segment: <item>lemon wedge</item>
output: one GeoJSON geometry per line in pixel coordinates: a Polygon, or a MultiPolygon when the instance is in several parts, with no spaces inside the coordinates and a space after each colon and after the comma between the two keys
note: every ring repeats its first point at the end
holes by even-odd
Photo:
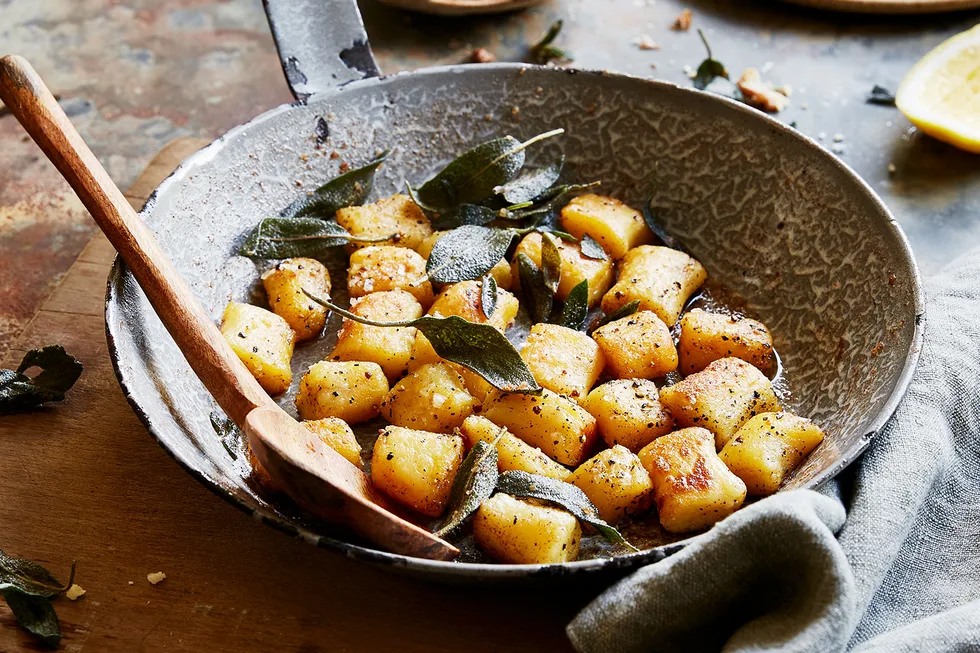
{"type": "Polygon", "coordinates": [[[897,107],[920,130],[938,139],[970,152],[980,153],[980,24],[973,28],[950,38],[933,49],[914,66],[904,78],[896,96],[897,107]]]}

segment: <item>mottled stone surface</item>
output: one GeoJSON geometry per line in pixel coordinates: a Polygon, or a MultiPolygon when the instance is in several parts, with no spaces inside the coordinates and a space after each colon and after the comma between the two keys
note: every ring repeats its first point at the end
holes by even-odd
{"type": "MultiPolygon", "coordinates": [[[[551,0],[522,13],[482,18],[450,19],[407,14],[364,0],[365,23],[384,72],[467,60],[472,47],[486,46],[501,60],[516,60],[556,16],[566,18],[566,28],[558,43],[574,52],[576,66],[608,69],[686,84],[685,66],[696,67],[704,52],[695,32],[674,32],[668,27],[684,5],[694,10],[694,27],[704,28],[717,57],[737,75],[747,66],[761,67],[767,80],[793,86],[792,103],[779,117],[836,149],[884,198],[906,230],[925,274],[980,242],[980,159],[909,131],[908,122],[894,109],[864,104],[864,96],[876,82],[894,91],[908,67],[939,41],[978,22],[980,11],[929,17],[852,17],[797,8],[775,1],[551,0]],[[633,41],[646,34],[662,49],[642,51],[633,41]]],[[[0,0],[0,53],[16,52],[29,58],[53,88],[91,146],[119,185],[129,184],[157,150],[173,138],[186,135],[212,137],[262,111],[289,99],[259,0],[0,0]]],[[[94,228],[65,184],[9,115],[0,117],[0,355],[76,256],[94,228]]]]}

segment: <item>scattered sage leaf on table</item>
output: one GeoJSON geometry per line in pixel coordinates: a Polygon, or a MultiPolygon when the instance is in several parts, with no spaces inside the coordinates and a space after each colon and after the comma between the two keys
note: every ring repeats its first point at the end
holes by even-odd
{"type": "Polygon", "coordinates": [[[545,285],[542,271],[525,253],[520,252],[517,257],[520,285],[526,301],[529,306],[529,311],[534,322],[547,322],[552,312],[554,299],[553,294],[545,285]]]}
{"type": "Polygon", "coordinates": [[[464,523],[468,517],[476,511],[482,503],[492,495],[498,481],[498,457],[495,445],[484,441],[478,441],[462,463],[453,481],[448,506],[448,518],[434,534],[439,537],[444,537],[464,523]]]}
{"type": "Polygon", "coordinates": [[[61,636],[60,625],[57,616],[49,598],[24,594],[16,590],[8,589],[0,592],[10,608],[19,625],[31,634],[43,648],[54,649],[60,644],[61,636]]]}
{"type": "Polygon", "coordinates": [[[498,289],[496,281],[494,277],[490,275],[483,276],[481,284],[481,309],[484,315],[487,319],[491,318],[496,308],[498,296],[498,289]]]}
{"type": "Polygon", "coordinates": [[[608,541],[625,546],[635,552],[639,551],[613,527],[600,518],[598,511],[582,490],[575,485],[554,479],[518,470],[508,470],[499,475],[496,490],[517,497],[540,499],[553,503],[568,511],[579,520],[592,526],[608,541]]]}
{"type": "Polygon", "coordinates": [[[530,56],[533,63],[544,65],[554,60],[563,61],[568,61],[572,58],[570,53],[553,45],[563,26],[563,20],[559,19],[554,22],[540,39],[530,47],[530,56]]]}
{"type": "Polygon", "coordinates": [[[541,255],[541,266],[542,280],[545,287],[553,293],[556,293],[560,282],[562,262],[560,249],[554,236],[547,232],[542,232],[541,255]]]}
{"type": "Polygon", "coordinates": [[[582,239],[580,242],[580,247],[582,254],[588,258],[595,260],[607,260],[608,256],[602,246],[588,234],[584,234],[582,239]]]}
{"type": "Polygon", "coordinates": [[[561,323],[564,327],[575,330],[582,330],[588,315],[589,293],[588,280],[585,279],[572,288],[565,302],[561,317],[561,323]]]}
{"type": "Polygon", "coordinates": [[[494,189],[495,194],[499,195],[512,205],[522,204],[533,200],[544,193],[553,186],[560,176],[564,163],[563,155],[554,163],[545,167],[527,171],[511,181],[494,189]]]}
{"type": "Polygon", "coordinates": [[[429,211],[441,213],[452,210],[459,205],[478,203],[491,197],[496,187],[507,184],[518,174],[525,162],[525,149],[533,143],[564,133],[564,129],[556,129],[536,136],[522,143],[510,135],[494,139],[473,147],[450,163],[434,177],[415,190],[412,196],[417,199],[420,207],[429,211]]]}
{"type": "Polygon", "coordinates": [[[456,283],[464,281],[478,279],[495,266],[507,253],[515,234],[508,230],[496,229],[473,225],[465,225],[451,231],[438,239],[432,249],[426,264],[426,273],[431,281],[442,283],[456,283]]]}
{"type": "Polygon", "coordinates": [[[711,92],[740,101],[744,101],[744,97],[738,86],[729,79],[729,74],[725,66],[719,61],[714,59],[709,45],[703,31],[699,29],[698,33],[707,51],[707,58],[701,62],[693,79],[693,84],[697,89],[711,92]]]}
{"type": "Polygon", "coordinates": [[[298,199],[290,204],[280,213],[281,217],[312,217],[324,220],[331,219],[338,209],[363,204],[372,189],[374,176],[378,168],[390,153],[386,151],[365,165],[337,176],[318,188],[311,194],[298,199]]]}
{"type": "Polygon", "coordinates": [[[633,300],[597,321],[590,331],[594,331],[599,328],[614,321],[624,318],[637,312],[640,304],[640,300],[633,300]]]}
{"type": "Polygon", "coordinates": [[[278,259],[315,256],[330,248],[345,245],[352,241],[363,242],[385,242],[391,237],[368,239],[354,238],[348,231],[334,221],[311,217],[301,217],[283,218],[264,218],[248,236],[238,251],[239,255],[256,258],[267,258],[278,259]]]}
{"type": "Polygon", "coordinates": [[[866,98],[866,102],[870,104],[874,104],[886,106],[895,106],[896,102],[896,98],[890,91],[879,85],[874,85],[874,86],[866,98]]]}
{"type": "Polygon", "coordinates": [[[60,345],[49,345],[39,349],[33,349],[27,352],[16,370],[0,370],[0,415],[30,410],[47,402],[60,401],[65,398],[65,392],[72,387],[82,373],[83,366],[60,345]],[[32,378],[24,373],[35,367],[40,368],[40,372],[32,378]]]}
{"type": "Polygon", "coordinates": [[[488,324],[479,324],[465,320],[458,316],[443,317],[425,316],[413,320],[396,322],[380,322],[367,319],[343,309],[324,298],[319,297],[304,289],[304,293],[314,301],[349,319],[366,325],[380,327],[415,327],[427,338],[435,351],[441,357],[464,366],[478,374],[496,388],[505,392],[536,394],[542,392],[530,370],[515,348],[499,330],[488,324]]]}
{"type": "Polygon", "coordinates": [[[68,583],[63,585],[46,569],[39,564],[29,559],[12,557],[0,550],[0,591],[5,591],[10,589],[33,596],[52,597],[67,590],[73,582],[76,566],[73,561],[68,583]]]}

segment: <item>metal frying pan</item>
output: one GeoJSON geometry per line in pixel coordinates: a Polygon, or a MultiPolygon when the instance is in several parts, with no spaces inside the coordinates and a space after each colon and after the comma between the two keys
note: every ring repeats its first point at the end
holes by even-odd
{"type": "MultiPolygon", "coordinates": [[[[562,126],[567,181],[601,181],[603,191],[638,206],[651,194],[663,225],[774,332],[789,386],[784,395],[788,407],[819,421],[829,438],[788,481],[785,489],[818,487],[852,462],[895,410],[915,367],[921,336],[922,295],[916,267],[903,232],[871,189],[838,159],[811,140],[752,109],[720,97],[668,84],[607,73],[507,64],[449,66],[380,77],[354,0],[265,1],[287,79],[297,99],[234,129],[189,159],[150,197],[141,215],[216,321],[229,300],[262,301],[255,293],[260,268],[234,253],[248,230],[310,188],[337,174],[342,164],[360,165],[381,149],[393,150],[374,183],[377,197],[401,191],[406,179],[417,183],[472,143],[509,133],[520,139],[562,126]]],[[[108,282],[106,320],[111,354],[124,392],[147,428],[181,465],[220,496],[276,528],[360,560],[394,566],[409,573],[450,580],[591,574],[632,568],[667,556],[685,543],[653,531],[640,554],[613,556],[601,546],[586,547],[584,559],[563,565],[496,565],[483,562],[432,562],[381,552],[259,494],[247,478],[249,468],[238,443],[217,436],[208,416],[217,408],[176,348],[128,270],[117,260],[108,282]]],[[[294,389],[306,367],[329,353],[337,323],[331,322],[322,341],[296,350],[294,389]]],[[[343,288],[342,271],[336,270],[334,286],[343,288]]],[[[293,392],[280,401],[291,412],[293,392]]],[[[362,442],[370,452],[370,434],[362,442]]]]}

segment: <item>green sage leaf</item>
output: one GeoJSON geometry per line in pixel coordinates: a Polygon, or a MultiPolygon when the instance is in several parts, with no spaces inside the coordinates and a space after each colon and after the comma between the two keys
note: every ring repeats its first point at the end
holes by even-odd
{"type": "Polygon", "coordinates": [[[543,234],[548,233],[566,242],[579,243],[578,239],[568,232],[544,226],[539,226],[534,229],[543,234]]]}
{"type": "Polygon", "coordinates": [[[439,537],[444,537],[463,524],[479,507],[487,499],[492,495],[498,481],[498,458],[496,445],[480,440],[464,459],[453,481],[448,506],[448,515],[444,523],[434,534],[439,537]]]}
{"type": "Polygon", "coordinates": [[[352,241],[363,242],[385,242],[390,238],[355,239],[349,232],[334,221],[311,217],[299,217],[283,218],[264,218],[252,231],[238,250],[239,255],[255,258],[283,259],[297,257],[312,257],[323,253],[326,249],[345,245],[352,241]]]}
{"type": "Polygon", "coordinates": [[[569,512],[579,520],[592,526],[608,541],[625,546],[635,552],[638,551],[613,527],[600,518],[598,511],[582,490],[575,485],[554,479],[517,470],[509,470],[499,475],[496,491],[518,497],[539,499],[555,504],[569,512]]]}
{"type": "Polygon", "coordinates": [[[34,349],[27,352],[16,370],[0,369],[0,415],[15,413],[33,409],[45,403],[63,400],[68,389],[72,387],[82,373],[83,366],[60,345],[50,345],[39,349],[34,349]],[[40,372],[32,378],[24,373],[35,367],[40,368],[40,372]]]}
{"type": "Polygon", "coordinates": [[[734,99],[738,101],[744,101],[744,97],[737,85],[730,80],[727,69],[721,62],[714,59],[710,47],[702,30],[698,29],[698,33],[707,51],[707,57],[699,66],[693,79],[693,84],[696,88],[734,99]]]}
{"type": "Polygon", "coordinates": [[[416,190],[414,194],[421,208],[440,213],[450,211],[463,204],[476,204],[491,197],[495,188],[507,184],[518,174],[525,162],[525,149],[533,143],[563,133],[564,129],[556,129],[534,137],[522,143],[510,135],[482,143],[469,150],[449,164],[439,173],[416,190]]]}
{"type": "Polygon", "coordinates": [[[643,217],[646,224],[653,233],[665,246],[683,251],[679,244],[659,223],[652,209],[653,195],[643,204],[642,211],[643,217]]]}
{"type": "Polygon", "coordinates": [[[624,318],[637,312],[640,304],[640,300],[633,300],[597,321],[595,325],[590,330],[590,332],[617,320],[624,318]]]}
{"type": "Polygon", "coordinates": [[[451,231],[438,239],[432,249],[426,264],[426,272],[431,281],[442,283],[456,283],[464,281],[478,279],[495,266],[506,254],[514,237],[511,231],[472,225],[465,225],[451,231]]]}
{"type": "Polygon", "coordinates": [[[533,321],[538,322],[548,322],[553,309],[554,294],[545,286],[542,271],[525,253],[521,252],[517,256],[519,278],[522,291],[533,321]]]}
{"type": "Polygon", "coordinates": [[[555,21],[536,43],[531,46],[529,53],[532,62],[537,64],[544,65],[554,60],[561,61],[567,61],[572,58],[570,53],[557,47],[552,44],[559,34],[563,26],[563,20],[560,19],[555,21]]]}
{"type": "Polygon", "coordinates": [[[560,282],[562,261],[559,247],[555,238],[548,232],[542,233],[541,254],[541,270],[543,285],[554,294],[556,293],[560,282]]]}
{"type": "Polygon", "coordinates": [[[311,194],[296,200],[279,213],[281,217],[312,217],[324,220],[332,219],[338,209],[363,204],[372,189],[375,173],[390,153],[386,151],[362,167],[351,170],[332,179],[318,188],[311,194]]]}
{"type": "Polygon", "coordinates": [[[19,625],[33,636],[41,647],[48,649],[56,649],[60,643],[61,637],[60,625],[55,611],[48,597],[28,595],[12,589],[7,589],[0,592],[10,608],[19,625]]]}
{"type": "Polygon", "coordinates": [[[237,443],[239,436],[238,427],[229,419],[223,414],[212,412],[210,415],[210,422],[217,435],[223,447],[230,456],[232,460],[238,460],[238,455],[233,448],[237,443]]]}
{"type": "Polygon", "coordinates": [[[12,557],[0,550],[0,591],[13,590],[32,596],[52,597],[68,589],[71,585],[74,578],[76,567],[73,561],[68,583],[63,585],[45,568],[32,560],[12,557]]]}
{"type": "Polygon", "coordinates": [[[564,156],[561,156],[556,162],[546,167],[528,171],[504,185],[494,189],[495,194],[500,195],[513,206],[531,201],[549,190],[559,178],[564,164],[564,156]]]}
{"type": "Polygon", "coordinates": [[[326,299],[317,296],[304,289],[304,293],[314,301],[347,318],[366,325],[380,327],[415,327],[427,338],[435,351],[441,357],[459,364],[478,374],[496,388],[503,391],[538,395],[542,389],[536,382],[530,370],[515,348],[500,331],[490,325],[470,322],[458,316],[442,317],[424,316],[413,320],[397,322],[379,322],[367,319],[343,309],[326,299]]]}
{"type": "Polygon", "coordinates": [[[553,187],[540,196],[534,199],[531,206],[518,209],[511,207],[503,209],[499,212],[499,217],[511,220],[522,220],[530,218],[540,218],[526,229],[525,233],[536,228],[540,221],[552,217],[567,203],[569,195],[598,187],[602,183],[597,181],[586,184],[566,184],[553,187]]]}
{"type": "Polygon", "coordinates": [[[589,293],[588,280],[585,279],[572,288],[565,302],[561,317],[561,324],[567,328],[578,330],[582,330],[585,324],[588,315],[589,303],[589,293]]]}
{"type": "Polygon", "coordinates": [[[607,260],[608,256],[602,246],[588,234],[584,234],[582,239],[580,242],[580,249],[583,256],[595,260],[607,260]]]}
{"type": "Polygon", "coordinates": [[[490,275],[483,276],[481,284],[481,309],[485,317],[489,320],[492,316],[496,308],[498,296],[498,289],[496,281],[494,277],[490,275]]]}
{"type": "Polygon", "coordinates": [[[454,210],[442,213],[434,213],[429,220],[435,230],[449,230],[465,225],[483,226],[498,218],[497,212],[487,207],[474,204],[463,204],[454,210]]]}

